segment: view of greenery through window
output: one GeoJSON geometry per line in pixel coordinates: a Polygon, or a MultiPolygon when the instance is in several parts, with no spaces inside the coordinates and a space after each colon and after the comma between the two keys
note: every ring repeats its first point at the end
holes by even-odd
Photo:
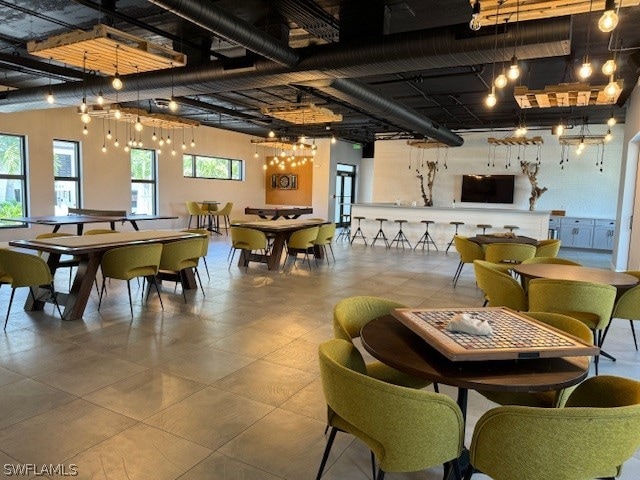
{"type": "Polygon", "coordinates": [[[76,208],[80,207],[80,185],[79,162],[79,146],[78,142],[58,140],[53,140],[53,147],[54,182],[55,198],[54,210],[56,215],[67,215],[69,207],[76,208]]]}
{"type": "MultiPolygon", "coordinates": [[[[21,136],[0,134],[0,217],[5,218],[17,218],[26,216],[25,194],[26,188],[24,138],[21,136]]],[[[0,226],[9,227],[15,227],[17,223],[11,222],[1,222],[0,226]]]]}
{"type": "Polygon", "coordinates": [[[154,150],[140,149],[132,148],[130,153],[131,163],[131,190],[132,194],[131,203],[131,212],[134,214],[143,214],[152,215],[156,214],[156,192],[157,188],[156,167],[156,155],[154,150]]]}
{"type": "Polygon", "coordinates": [[[183,176],[210,179],[242,180],[243,176],[243,162],[240,160],[212,157],[195,155],[183,155],[183,176]]]}

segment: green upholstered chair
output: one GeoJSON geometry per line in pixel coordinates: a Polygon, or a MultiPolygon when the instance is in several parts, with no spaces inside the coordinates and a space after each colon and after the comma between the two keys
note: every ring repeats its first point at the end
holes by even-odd
{"type": "MultiPolygon", "coordinates": [[[[623,319],[628,319],[630,324],[634,343],[636,351],[638,349],[637,340],[633,321],[640,320],[640,286],[636,286],[623,293],[617,301],[612,312],[612,320],[616,318],[623,319]]],[[[607,332],[611,324],[609,324],[605,332],[607,332]]]]}
{"type": "MultiPolygon", "coordinates": [[[[79,258],[71,256],[61,256],[61,257],[58,263],[58,268],[69,268],[69,289],[71,288],[73,269],[74,267],[78,267],[80,260],[79,258]]],[[[41,239],[63,237],[73,236],[73,234],[58,232],[49,232],[45,233],[37,234],[36,239],[41,239]]],[[[38,251],[38,256],[42,256],[42,252],[38,251]]]]}
{"type": "Polygon", "coordinates": [[[484,292],[485,298],[485,305],[492,307],[504,306],[519,311],[527,310],[527,298],[525,292],[520,284],[513,278],[509,275],[505,273],[493,263],[481,260],[474,260],[474,269],[477,283],[480,289],[484,292]]]}
{"type": "Polygon", "coordinates": [[[536,247],[535,257],[555,257],[558,255],[561,245],[561,240],[555,239],[545,239],[539,241],[536,247]]]}
{"type": "Polygon", "coordinates": [[[557,264],[566,265],[581,266],[581,264],[577,262],[567,259],[559,257],[535,256],[537,257],[530,258],[522,261],[521,264],[557,264]]]}
{"type": "Polygon", "coordinates": [[[453,285],[456,286],[462,270],[465,264],[474,262],[474,260],[484,260],[485,256],[483,248],[478,244],[469,240],[468,237],[457,235],[455,235],[453,239],[456,250],[460,256],[460,260],[453,278],[453,285]]]}
{"type": "Polygon", "coordinates": [[[283,271],[286,266],[288,256],[294,256],[294,261],[293,265],[295,266],[298,254],[303,253],[310,269],[311,269],[311,264],[309,258],[309,253],[314,247],[314,243],[318,235],[319,227],[317,226],[306,228],[293,232],[287,241],[286,245],[287,249],[287,254],[283,263],[283,271]]]}
{"type": "Polygon", "coordinates": [[[367,445],[379,463],[377,480],[382,480],[386,472],[415,472],[445,463],[445,470],[455,473],[455,478],[459,478],[458,458],[463,446],[463,418],[459,406],[449,397],[442,394],[407,388],[387,383],[366,375],[366,367],[360,354],[353,344],[341,339],[332,339],[319,346],[320,371],[323,389],[328,408],[328,422],[332,428],[317,476],[320,480],[336,433],[342,431],[353,435],[367,445]]]}
{"type": "MultiPolygon", "coordinates": [[[[613,309],[617,292],[614,286],[576,281],[544,279],[534,279],[529,282],[528,288],[529,302],[529,310],[534,311],[560,313],[578,319],[587,325],[594,332],[594,344],[600,347],[602,343],[602,335],[609,323],[613,309]]],[[[596,375],[598,372],[598,355],[595,359],[596,375]]]]}
{"type": "Polygon", "coordinates": [[[197,267],[202,250],[202,240],[199,238],[193,238],[167,243],[163,245],[159,267],[159,271],[164,274],[168,273],[174,275],[176,279],[176,284],[181,283],[184,301],[186,304],[186,294],[183,282],[183,271],[190,269],[194,271],[204,297],[205,293],[200,278],[197,267]]]}
{"type": "Polygon", "coordinates": [[[52,274],[46,262],[38,256],[10,249],[1,248],[0,251],[0,269],[1,275],[0,282],[11,284],[12,290],[6,314],[4,329],[6,329],[16,288],[29,287],[29,293],[35,301],[34,288],[42,287],[49,290],[53,301],[61,317],[62,315],[60,308],[57,302],[57,294],[54,287],[52,274]]]}
{"type": "MultiPolygon", "coordinates": [[[[359,338],[362,327],[372,320],[382,316],[390,314],[393,308],[406,308],[405,305],[387,299],[371,296],[353,296],[341,300],[334,306],[333,320],[334,337],[352,342],[354,338],[359,338]]],[[[370,376],[389,383],[414,388],[423,388],[431,383],[427,381],[401,372],[379,361],[373,361],[366,364],[366,373],[370,376]]]]}
{"type": "Polygon", "coordinates": [[[161,244],[149,244],[147,245],[138,245],[121,247],[108,250],[103,256],[101,263],[102,274],[103,278],[98,307],[100,309],[103,297],[106,287],[106,278],[112,278],[126,281],[131,315],[133,318],[133,313],[130,280],[136,278],[143,277],[151,284],[155,286],[162,308],[163,306],[161,295],[156,280],[163,248],[161,244]]]}
{"type": "MultiPolygon", "coordinates": [[[[475,427],[470,448],[470,457],[472,466],[495,480],[581,480],[599,478],[613,479],[619,473],[621,465],[634,454],[640,445],[640,382],[618,377],[601,376],[589,378],[575,389],[567,401],[565,408],[552,409],[521,406],[504,406],[490,410],[481,417],[475,427]]],[[[465,478],[470,479],[473,471],[470,467],[465,478]]]]}
{"type": "Polygon", "coordinates": [[[187,201],[186,204],[189,216],[188,224],[187,228],[191,228],[191,222],[193,217],[197,218],[196,219],[196,227],[199,228],[202,226],[202,219],[205,217],[211,218],[212,211],[203,209],[197,202],[193,201],[187,201]]]}
{"type": "Polygon", "coordinates": [[[251,260],[251,254],[255,251],[260,251],[264,254],[266,253],[267,245],[267,238],[264,232],[257,230],[245,227],[232,226],[230,230],[231,232],[231,240],[232,244],[229,256],[229,269],[237,250],[242,250],[246,252],[246,256],[247,262],[246,271],[248,271],[248,265],[251,260]]]}
{"type": "Polygon", "coordinates": [[[205,237],[202,237],[202,246],[201,257],[204,263],[206,272],[209,280],[210,280],[210,276],[207,263],[206,257],[208,253],[209,245],[209,232],[205,229],[184,229],[183,232],[202,234],[205,237]]]}
{"type": "Polygon", "coordinates": [[[495,263],[504,269],[508,271],[515,265],[520,263],[526,259],[534,257],[536,253],[536,248],[534,245],[515,243],[493,243],[486,246],[484,259],[489,262],[495,263]]]}
{"type": "MultiPolygon", "coordinates": [[[[516,405],[538,407],[562,407],[575,388],[574,386],[562,389],[543,392],[502,392],[480,391],[478,392],[488,399],[500,405],[516,405]]],[[[593,343],[593,336],[592,332],[585,324],[574,318],[562,314],[543,312],[525,312],[526,315],[539,321],[570,334],[588,343],[593,343]]]]}
{"type": "Polygon", "coordinates": [[[331,252],[334,263],[335,263],[335,257],[333,252],[332,245],[333,238],[335,234],[336,228],[336,223],[331,223],[327,224],[320,225],[317,237],[313,243],[315,247],[316,246],[322,249],[325,257],[327,259],[327,263],[329,263],[327,252],[327,245],[331,252]]]}
{"type": "Polygon", "coordinates": [[[216,217],[216,224],[218,227],[218,232],[220,228],[220,216],[224,221],[225,227],[225,231],[228,235],[230,224],[230,216],[233,206],[233,202],[227,202],[224,207],[216,211],[209,212],[212,216],[216,217]]]}

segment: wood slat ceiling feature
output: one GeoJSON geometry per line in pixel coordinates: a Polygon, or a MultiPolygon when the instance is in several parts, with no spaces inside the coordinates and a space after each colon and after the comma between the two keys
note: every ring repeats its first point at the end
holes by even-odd
{"type": "Polygon", "coordinates": [[[129,122],[134,123],[139,116],[142,125],[157,128],[161,128],[166,130],[187,128],[200,126],[200,122],[180,117],[158,113],[151,113],[143,109],[129,108],[120,108],[122,116],[119,120],[115,120],[114,113],[118,105],[106,105],[102,107],[96,106],[90,106],[87,113],[94,118],[102,118],[120,122],[129,122]]]}
{"type": "Polygon", "coordinates": [[[561,145],[569,145],[574,146],[583,143],[586,145],[600,145],[606,142],[604,135],[572,135],[570,136],[564,135],[559,137],[559,141],[561,145]]]}
{"type": "Polygon", "coordinates": [[[535,108],[543,108],[597,105],[611,105],[616,103],[621,92],[622,92],[623,82],[619,79],[617,82],[620,88],[617,94],[613,97],[607,96],[604,91],[606,85],[590,86],[592,85],[582,83],[562,84],[551,86],[546,86],[544,90],[530,90],[525,86],[516,86],[514,89],[514,97],[519,106],[524,109],[535,108]]]}
{"type": "Polygon", "coordinates": [[[124,75],[133,73],[157,70],[186,65],[186,55],[148,41],[142,38],[100,24],[87,31],[78,30],[56,36],[40,41],[29,41],[26,48],[30,54],[62,63],[92,70],[108,75],[114,75],[116,71],[116,64],[118,73],[124,75]]]}
{"type": "MultiPolygon", "coordinates": [[[[590,0],[534,0],[522,1],[518,0],[514,2],[507,1],[502,4],[498,15],[498,22],[503,23],[507,21],[512,23],[516,23],[516,12],[518,9],[518,21],[522,21],[588,13],[590,6],[590,0]]],[[[497,7],[501,0],[482,0],[480,17],[484,27],[495,25],[496,19],[497,7]]],[[[605,0],[594,0],[592,6],[592,12],[598,12],[604,11],[605,5],[605,0]]],[[[640,0],[624,0],[621,8],[636,6],[640,5],[640,0]]],[[[476,0],[469,0],[471,6],[476,0]]],[[[622,0],[618,0],[619,5],[622,0]]]]}
{"type": "Polygon", "coordinates": [[[449,146],[443,143],[433,140],[427,139],[429,140],[408,140],[407,143],[411,147],[428,149],[435,148],[449,148],[449,146]]]}
{"type": "Polygon", "coordinates": [[[252,139],[251,143],[258,146],[263,146],[283,150],[294,150],[294,146],[296,150],[313,150],[314,146],[309,144],[299,143],[294,142],[290,140],[272,139],[252,139]]]}
{"type": "Polygon", "coordinates": [[[514,146],[525,145],[542,145],[544,142],[541,136],[538,136],[529,138],[525,137],[510,137],[498,139],[496,138],[490,137],[487,139],[488,143],[495,145],[510,145],[514,146]]]}
{"type": "Polygon", "coordinates": [[[335,113],[327,108],[319,107],[312,103],[307,104],[301,104],[282,106],[278,106],[262,107],[261,112],[265,115],[270,116],[296,125],[315,124],[341,122],[343,118],[342,115],[335,113]]]}

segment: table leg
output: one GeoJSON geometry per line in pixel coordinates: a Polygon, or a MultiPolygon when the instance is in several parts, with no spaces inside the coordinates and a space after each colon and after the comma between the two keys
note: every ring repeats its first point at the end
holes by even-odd
{"type": "Polygon", "coordinates": [[[270,252],[267,258],[268,270],[278,270],[279,268],[281,258],[284,247],[288,234],[284,233],[276,233],[275,235],[273,244],[270,252]]]}
{"type": "Polygon", "coordinates": [[[139,228],[136,221],[134,220],[129,220],[129,221],[134,229],[134,230],[139,231],[139,228]]]}

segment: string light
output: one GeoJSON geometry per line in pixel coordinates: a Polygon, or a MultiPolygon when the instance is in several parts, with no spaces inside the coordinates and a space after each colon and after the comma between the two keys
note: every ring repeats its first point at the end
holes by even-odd
{"type": "Polygon", "coordinates": [[[118,71],[118,50],[120,45],[118,44],[115,48],[115,72],[114,77],[112,80],[112,87],[116,90],[121,90],[123,87],[123,83],[121,79],[120,78],[118,71]]]}
{"type": "Polygon", "coordinates": [[[589,7],[588,23],[587,36],[586,47],[586,51],[585,55],[583,59],[583,63],[578,73],[581,79],[585,79],[589,78],[593,72],[593,70],[589,58],[590,36],[591,14],[592,14],[593,0],[590,0],[589,7]]]}
{"type": "Polygon", "coordinates": [[[608,76],[610,76],[614,74],[617,69],[617,66],[614,59],[610,59],[603,64],[602,69],[602,73],[608,76]]]}
{"type": "Polygon", "coordinates": [[[612,31],[618,26],[619,18],[615,11],[615,0],[606,0],[605,5],[604,11],[600,19],[599,18],[598,26],[601,31],[607,33],[612,31]]]}

